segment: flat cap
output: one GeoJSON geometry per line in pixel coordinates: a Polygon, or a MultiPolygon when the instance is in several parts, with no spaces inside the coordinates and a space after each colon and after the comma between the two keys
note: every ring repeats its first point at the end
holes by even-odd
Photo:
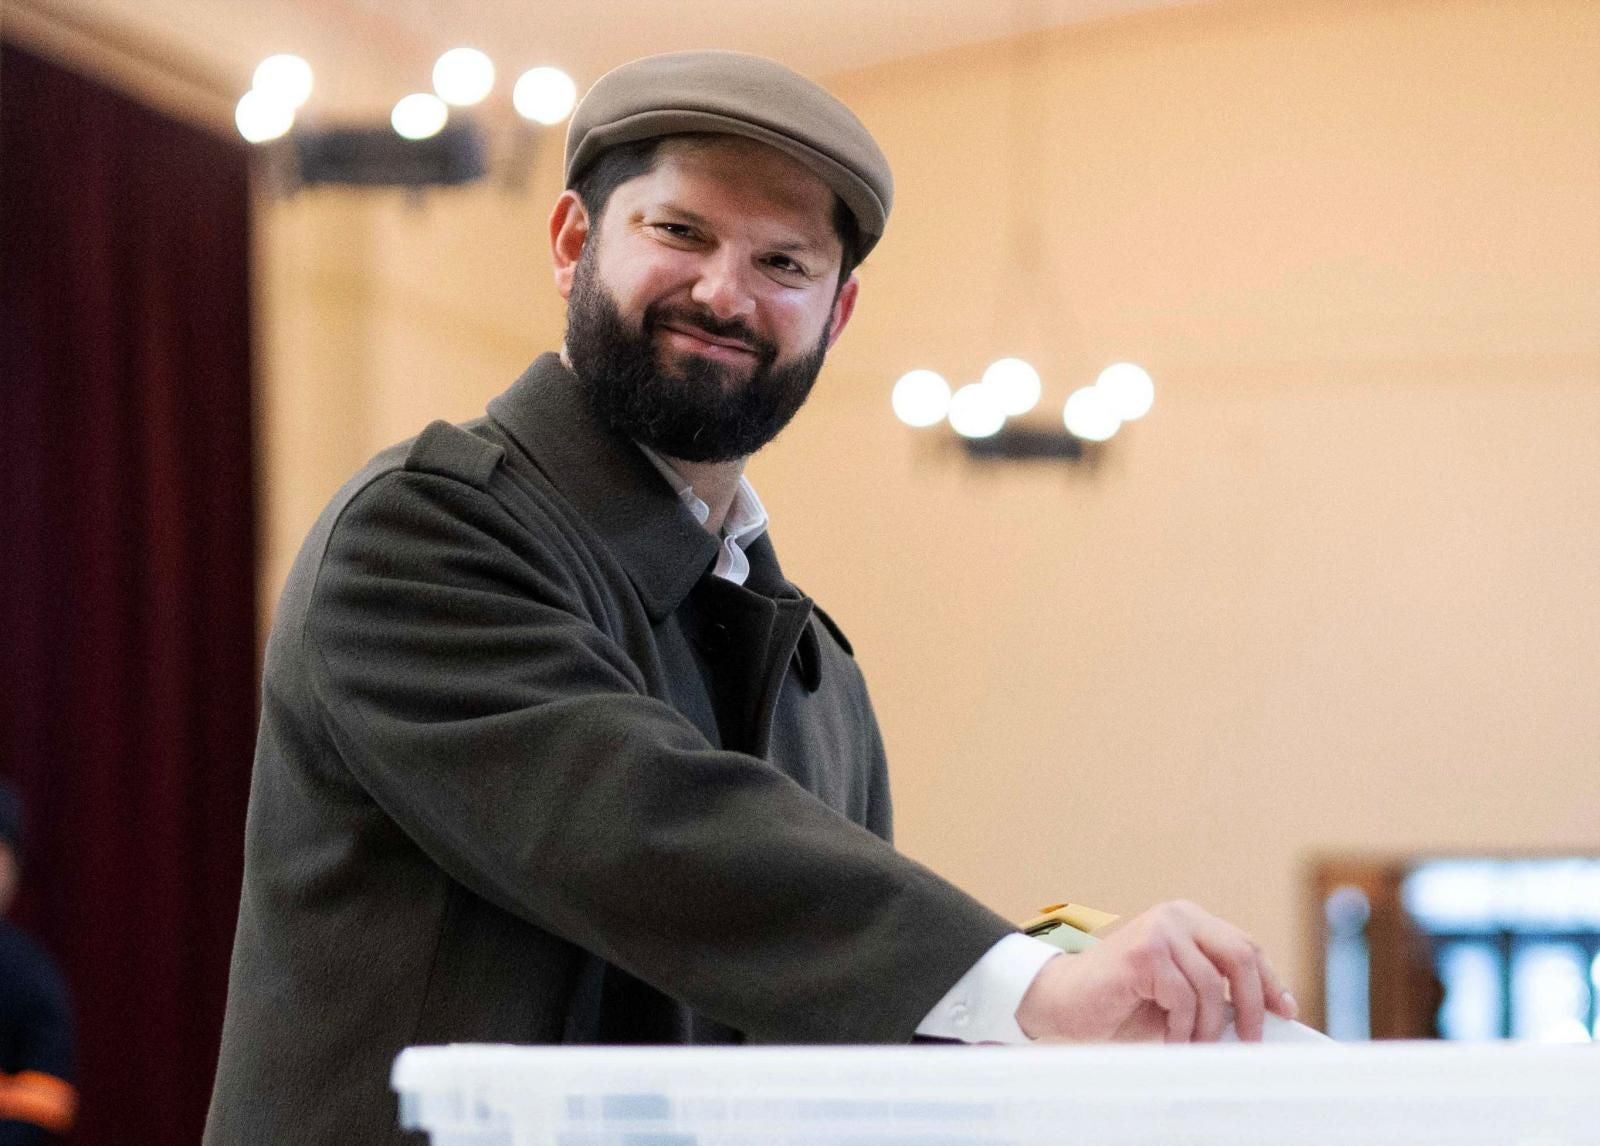
{"type": "Polygon", "coordinates": [[[892,177],[886,157],[854,113],[822,87],[777,62],[758,56],[728,51],[708,50],[655,55],[624,64],[601,76],[581,101],[571,118],[566,141],[566,181],[569,188],[604,150],[625,143],[680,133],[724,133],[747,137],[781,150],[812,170],[835,192],[857,220],[864,256],[883,234],[892,200],[892,177]]]}

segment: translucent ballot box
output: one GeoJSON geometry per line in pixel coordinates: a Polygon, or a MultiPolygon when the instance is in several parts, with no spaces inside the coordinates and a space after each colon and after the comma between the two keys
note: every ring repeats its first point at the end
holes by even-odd
{"type": "Polygon", "coordinates": [[[801,1048],[574,1048],[483,1046],[412,1048],[399,1055],[392,1074],[404,1126],[430,1132],[432,1146],[1126,1146],[1600,1146],[1600,1047],[1446,1043],[1324,1044],[1298,1045],[801,1048]]]}

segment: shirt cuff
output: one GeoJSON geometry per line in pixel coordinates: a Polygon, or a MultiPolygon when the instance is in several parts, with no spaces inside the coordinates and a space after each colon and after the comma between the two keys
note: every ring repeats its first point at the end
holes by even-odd
{"type": "Polygon", "coordinates": [[[976,1043],[1026,1044],[1032,1041],[1016,1022],[1016,1008],[1046,962],[1064,952],[1050,944],[1016,932],[1000,939],[954,985],[915,1029],[918,1035],[976,1043]]]}

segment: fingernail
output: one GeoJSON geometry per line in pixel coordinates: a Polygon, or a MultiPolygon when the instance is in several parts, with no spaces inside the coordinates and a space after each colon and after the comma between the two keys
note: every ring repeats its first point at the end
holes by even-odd
{"type": "Polygon", "coordinates": [[[1286,991],[1281,994],[1281,1006],[1287,1013],[1287,1017],[1292,1018],[1298,1014],[1298,1006],[1295,997],[1290,993],[1286,991]]]}

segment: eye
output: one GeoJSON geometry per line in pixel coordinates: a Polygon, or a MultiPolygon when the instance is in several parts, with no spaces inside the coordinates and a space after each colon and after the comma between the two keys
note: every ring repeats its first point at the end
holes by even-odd
{"type": "Polygon", "coordinates": [[[691,241],[698,238],[697,232],[690,225],[674,222],[659,222],[651,225],[653,229],[663,236],[680,241],[691,241]]]}
{"type": "Polygon", "coordinates": [[[768,257],[766,261],[768,265],[783,274],[791,276],[810,278],[807,268],[788,255],[780,254],[775,254],[768,257]]]}

